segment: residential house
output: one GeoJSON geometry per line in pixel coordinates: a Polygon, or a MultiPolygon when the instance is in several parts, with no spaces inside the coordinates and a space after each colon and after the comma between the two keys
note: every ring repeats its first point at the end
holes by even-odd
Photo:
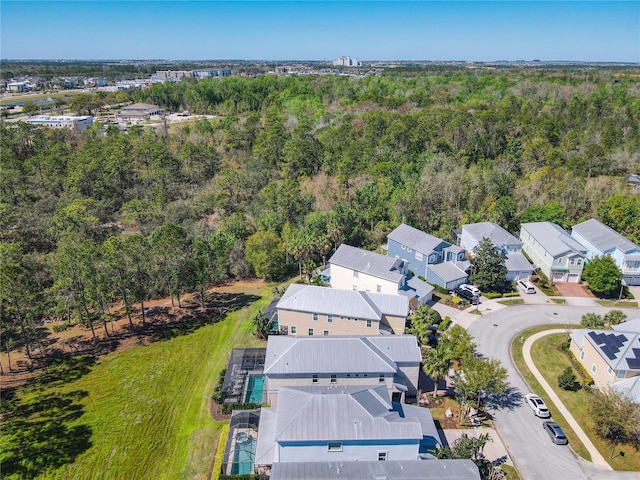
{"type": "Polygon", "coordinates": [[[430,285],[407,272],[407,264],[402,260],[342,244],[329,260],[329,280],[332,288],[391,294],[399,294],[409,298],[409,307],[413,309],[420,305],[424,305],[431,299],[434,288],[430,285]]]}
{"type": "Polygon", "coordinates": [[[266,474],[275,463],[307,462],[413,461],[425,457],[430,458],[428,451],[439,446],[439,437],[429,409],[391,402],[385,386],[348,387],[338,386],[281,388],[277,406],[261,409],[258,435],[254,461],[258,474],[266,474]]]}
{"type": "Polygon", "coordinates": [[[12,92],[26,92],[31,90],[31,85],[29,81],[16,81],[14,82],[9,82],[7,85],[7,91],[12,92]]]}
{"type": "Polygon", "coordinates": [[[584,329],[575,331],[570,335],[571,339],[570,349],[575,356],[582,364],[592,377],[597,387],[603,388],[608,386],[632,398],[636,403],[640,403],[640,318],[612,326],[613,330],[604,330],[584,329]]]}
{"type": "Polygon", "coordinates": [[[521,224],[520,239],[523,243],[523,250],[537,267],[553,282],[560,282],[579,283],[587,253],[587,249],[556,224],[549,222],[535,222],[521,224]]]}
{"type": "Polygon", "coordinates": [[[417,393],[421,360],[421,353],[415,337],[408,335],[401,336],[311,337],[269,336],[263,371],[265,377],[264,386],[267,402],[274,407],[278,403],[279,389],[283,387],[333,386],[365,387],[370,385],[383,386],[395,402],[415,398],[417,393]]]}
{"type": "Polygon", "coordinates": [[[417,277],[422,277],[429,283],[449,289],[455,289],[460,285],[467,282],[469,269],[471,265],[466,259],[466,251],[462,248],[414,228],[405,224],[401,224],[387,236],[388,240],[387,251],[388,256],[408,262],[408,267],[417,277]]]}
{"type": "Polygon", "coordinates": [[[311,285],[291,284],[276,306],[280,334],[297,336],[332,335],[377,335],[383,333],[403,334],[408,313],[408,299],[404,296],[370,292],[336,289],[311,285]]]}
{"type": "Polygon", "coordinates": [[[280,462],[272,464],[270,480],[325,480],[338,479],[361,480],[389,479],[398,480],[480,480],[481,478],[478,468],[471,459],[464,460],[430,460],[426,462],[422,460],[392,461],[338,461],[316,462],[280,462]]]}
{"type": "Polygon", "coordinates": [[[499,225],[491,222],[480,222],[482,223],[469,224],[463,225],[460,238],[460,245],[468,251],[473,252],[475,248],[484,238],[488,238],[491,242],[496,250],[504,256],[507,270],[507,281],[529,280],[534,270],[532,266],[522,252],[523,243],[499,225]]]}
{"type": "Polygon", "coordinates": [[[121,121],[128,122],[137,122],[154,118],[159,118],[162,113],[160,107],[154,105],[142,103],[136,103],[123,108],[116,114],[116,118],[121,121]]]}
{"type": "Polygon", "coordinates": [[[597,256],[602,256],[607,255],[611,257],[622,272],[623,278],[626,285],[640,285],[640,246],[632,242],[611,228],[595,219],[585,221],[572,227],[571,236],[584,246],[587,250],[587,257],[590,261],[597,256]]]}

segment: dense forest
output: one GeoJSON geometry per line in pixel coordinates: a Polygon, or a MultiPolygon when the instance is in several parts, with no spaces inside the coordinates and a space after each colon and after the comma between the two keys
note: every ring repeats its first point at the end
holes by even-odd
{"type": "MultiPolygon", "coordinates": [[[[128,100],[154,103],[169,111],[185,110],[215,116],[158,130],[131,127],[127,132],[97,124],[81,133],[3,122],[1,126],[0,223],[2,348],[32,347],[37,340],[32,331],[46,319],[73,320],[107,331],[109,304],[121,301],[127,313],[144,311],[144,300],[169,294],[177,305],[184,290],[202,294],[208,285],[224,279],[257,276],[272,279],[313,272],[343,242],[370,249],[384,242],[386,234],[402,221],[446,239],[452,230],[468,222],[495,221],[517,235],[520,222],[551,220],[565,227],[594,216],[636,242],[640,237],[640,196],[625,183],[624,175],[640,172],[640,77],[603,69],[472,69],[442,68],[388,69],[385,74],[361,78],[342,76],[261,76],[159,84],[130,93],[128,100]]],[[[98,95],[89,99],[99,105],[110,100],[98,95]]]]}

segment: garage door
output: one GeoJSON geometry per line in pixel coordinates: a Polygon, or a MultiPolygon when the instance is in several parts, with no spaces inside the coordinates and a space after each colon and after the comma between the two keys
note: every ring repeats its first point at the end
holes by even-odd
{"type": "Polygon", "coordinates": [[[580,278],[580,275],[578,274],[569,274],[568,276],[568,280],[566,280],[570,283],[578,283],[580,278]]]}
{"type": "Polygon", "coordinates": [[[563,272],[554,272],[553,275],[553,281],[556,282],[560,282],[564,281],[565,277],[565,273],[563,272]]]}

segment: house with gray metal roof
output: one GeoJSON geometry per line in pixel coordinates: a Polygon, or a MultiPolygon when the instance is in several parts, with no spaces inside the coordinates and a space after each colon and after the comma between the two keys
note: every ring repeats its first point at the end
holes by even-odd
{"type": "Polygon", "coordinates": [[[277,304],[277,320],[281,334],[298,336],[331,335],[360,335],[399,334],[404,333],[408,308],[408,298],[402,295],[338,289],[309,285],[291,284],[277,304]]]}
{"type": "Polygon", "coordinates": [[[454,289],[468,280],[467,272],[472,265],[466,260],[466,250],[408,225],[402,223],[388,235],[387,256],[407,262],[409,268],[416,276],[424,278],[428,283],[450,289],[454,289]]]}
{"type": "Polygon", "coordinates": [[[523,243],[523,250],[537,267],[553,282],[562,282],[579,283],[587,253],[587,249],[558,225],[550,222],[521,223],[520,239],[523,243]]]}
{"type": "Polygon", "coordinates": [[[482,223],[468,224],[463,225],[460,236],[461,246],[471,252],[484,238],[488,238],[492,243],[495,249],[501,253],[504,257],[507,270],[506,280],[511,281],[528,280],[534,271],[533,267],[522,253],[522,247],[523,243],[510,233],[500,226],[492,222],[480,222],[482,223]]]}
{"type": "Polygon", "coordinates": [[[423,457],[430,457],[428,451],[439,446],[439,437],[429,409],[391,402],[386,388],[382,386],[347,387],[338,385],[326,387],[311,387],[281,388],[277,406],[261,409],[260,420],[255,458],[255,463],[258,473],[267,473],[272,465],[277,463],[304,462],[378,461],[382,460],[395,461],[418,460],[423,457]]]}
{"type": "Polygon", "coordinates": [[[269,336],[263,373],[265,377],[264,389],[268,403],[274,406],[278,401],[278,389],[282,387],[327,386],[355,386],[362,387],[372,385],[384,386],[395,402],[415,398],[417,393],[421,360],[421,353],[415,337],[410,335],[389,336],[303,337],[281,336],[269,336]]]}
{"type": "Polygon", "coordinates": [[[338,461],[316,462],[281,462],[272,464],[270,480],[325,480],[338,479],[363,480],[480,480],[481,478],[478,468],[472,460],[440,460],[435,459],[427,461],[419,460],[395,461],[338,461]]]}
{"type": "Polygon", "coordinates": [[[596,385],[601,388],[609,386],[640,401],[640,392],[637,380],[640,379],[640,319],[636,319],[614,326],[614,330],[601,330],[583,329],[572,332],[570,349],[592,377],[596,385]]]}
{"type": "Polygon", "coordinates": [[[425,305],[432,298],[433,286],[408,273],[407,263],[402,260],[372,252],[344,244],[341,244],[329,261],[329,268],[326,274],[329,278],[329,282],[332,288],[391,294],[399,294],[408,298],[410,308],[416,308],[421,305],[425,305]]]}
{"type": "Polygon", "coordinates": [[[572,227],[571,236],[587,249],[587,258],[591,260],[596,257],[607,255],[611,257],[620,269],[623,275],[623,279],[626,285],[640,285],[640,247],[625,237],[606,225],[593,218],[584,222],[578,224],[572,227]]]}

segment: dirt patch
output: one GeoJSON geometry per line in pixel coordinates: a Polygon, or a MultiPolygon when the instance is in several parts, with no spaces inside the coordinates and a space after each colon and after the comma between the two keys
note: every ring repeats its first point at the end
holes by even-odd
{"type": "Polygon", "coordinates": [[[9,357],[5,351],[0,356],[1,371],[0,380],[4,388],[17,387],[43,372],[46,366],[57,359],[76,355],[87,356],[100,356],[110,353],[123,351],[138,346],[187,334],[205,325],[220,321],[227,313],[241,308],[258,299],[260,290],[264,287],[264,280],[244,280],[225,283],[208,289],[205,295],[204,308],[196,294],[188,293],[181,297],[181,307],[175,299],[173,306],[170,298],[156,299],[145,302],[145,327],[142,323],[141,309],[139,304],[134,304],[131,322],[120,304],[113,304],[110,309],[111,320],[105,325],[101,322],[93,322],[97,339],[93,339],[90,328],[85,325],[76,324],[61,332],[54,332],[52,322],[38,327],[42,345],[33,351],[30,359],[23,348],[12,351],[9,357]]]}
{"type": "Polygon", "coordinates": [[[584,284],[557,282],[554,287],[559,291],[561,296],[568,297],[577,297],[594,298],[594,295],[590,292],[585,284],[584,284]]]}

